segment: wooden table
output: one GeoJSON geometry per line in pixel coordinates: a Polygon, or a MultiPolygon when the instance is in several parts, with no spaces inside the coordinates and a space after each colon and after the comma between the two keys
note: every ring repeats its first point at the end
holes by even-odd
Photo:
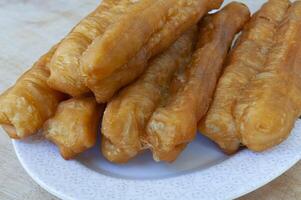
{"type": "MultiPolygon", "coordinates": [[[[0,56],[0,65],[10,65],[11,69],[9,73],[14,78],[4,84],[0,83],[0,90],[2,91],[14,82],[15,79],[29,66],[52,45],[68,32],[68,30],[97,4],[98,0],[54,0],[50,1],[34,0],[0,0],[0,56]]],[[[57,198],[53,196],[38,186],[26,173],[18,161],[15,154],[9,138],[1,132],[0,135],[0,200],[56,200],[57,198]]],[[[301,162],[282,176],[266,186],[240,199],[242,200],[275,200],[301,200],[301,162]]]]}
{"type": "MultiPolygon", "coordinates": [[[[6,135],[2,134],[1,130],[0,139],[0,199],[3,200],[58,200],[58,199],[43,189],[32,180],[26,173],[20,164],[17,159],[10,140],[6,135]]],[[[239,199],[240,200],[301,200],[301,162],[300,162],[290,170],[283,175],[267,185],[239,199]]]]}

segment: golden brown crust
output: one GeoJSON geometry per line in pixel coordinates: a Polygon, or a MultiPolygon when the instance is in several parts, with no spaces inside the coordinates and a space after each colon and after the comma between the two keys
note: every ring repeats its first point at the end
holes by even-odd
{"type": "Polygon", "coordinates": [[[268,54],[273,45],[274,37],[277,31],[277,27],[282,20],[290,4],[288,0],[270,0],[255,14],[247,25],[228,59],[224,72],[218,83],[214,99],[205,119],[199,124],[199,130],[206,136],[213,140],[221,147],[223,151],[229,154],[235,153],[239,148],[240,144],[240,140],[237,133],[234,118],[232,112],[235,102],[239,96],[244,87],[249,83],[250,79],[262,70],[268,54]]]}
{"type": "Polygon", "coordinates": [[[281,25],[277,32],[274,46],[267,59],[262,72],[256,75],[244,90],[238,99],[237,104],[234,110],[234,114],[237,124],[237,128],[242,140],[242,143],[252,150],[257,151],[262,151],[272,147],[280,143],[287,138],[293,127],[296,120],[301,113],[301,90],[300,77],[301,67],[300,63],[301,51],[301,42],[300,38],[301,32],[301,1],[293,3],[281,25]]]}
{"type": "Polygon", "coordinates": [[[145,136],[145,126],[155,108],[159,105],[166,96],[163,94],[168,92],[168,88],[174,74],[178,68],[183,67],[187,65],[191,56],[195,40],[196,40],[197,29],[194,27],[180,38],[166,51],[152,60],[148,68],[138,80],[121,91],[108,104],[103,118],[102,127],[102,132],[103,136],[102,141],[102,151],[104,156],[109,160],[113,162],[122,163],[126,162],[130,159],[137,155],[140,151],[144,149],[143,139],[145,136]]]}
{"type": "Polygon", "coordinates": [[[151,147],[155,160],[160,160],[169,162],[174,161],[184,148],[186,144],[193,140],[195,136],[197,128],[197,123],[206,112],[209,106],[215,87],[217,80],[222,69],[222,65],[235,34],[240,31],[242,27],[249,18],[249,10],[245,5],[238,3],[231,3],[218,13],[210,16],[204,20],[201,26],[199,43],[189,68],[187,69],[185,83],[170,96],[167,104],[156,109],[151,118],[147,126],[147,131],[148,141],[151,147]]]}
{"type": "Polygon", "coordinates": [[[43,128],[44,134],[47,139],[55,143],[59,147],[61,155],[65,159],[71,159],[83,152],[92,147],[96,144],[97,132],[99,121],[101,114],[105,107],[98,105],[93,97],[82,97],[80,98],[73,98],[66,101],[60,103],[54,116],[46,122],[43,128]]]}
{"type": "MultiPolygon", "coordinates": [[[[86,78],[86,84],[92,90],[96,97],[98,102],[107,102],[117,90],[136,79],[143,71],[149,58],[161,52],[173,43],[176,39],[193,25],[205,14],[210,10],[219,7],[222,2],[221,0],[203,0],[205,1],[195,0],[189,1],[183,0],[177,1],[171,0],[157,1],[147,8],[140,12],[130,12],[121,19],[113,28],[108,30],[106,36],[97,39],[84,54],[82,61],[81,69],[86,78]],[[126,26],[123,21],[127,21],[126,26]],[[127,35],[132,37],[123,37],[127,35]],[[119,33],[123,30],[122,34],[119,33]]],[[[148,2],[144,0],[141,4],[148,2]]]]}
{"type": "Polygon", "coordinates": [[[2,94],[0,98],[0,123],[4,125],[4,128],[11,137],[17,139],[21,139],[34,134],[40,129],[46,120],[53,115],[59,102],[65,98],[63,94],[52,89],[47,85],[47,80],[49,76],[49,72],[47,65],[57,47],[53,47],[50,51],[39,59],[32,68],[25,73],[16,81],[15,85],[2,94]]]}
{"type": "Polygon", "coordinates": [[[50,65],[51,75],[48,81],[48,83],[51,87],[74,96],[79,96],[90,91],[85,85],[79,69],[80,63],[80,59],[85,50],[91,45],[95,38],[103,34],[109,25],[113,24],[119,17],[125,13],[128,8],[134,4],[134,1],[128,0],[105,0],[100,4],[98,8],[85,18],[77,25],[72,30],[63,40],[59,46],[52,59],[50,65]]]}
{"type": "Polygon", "coordinates": [[[168,16],[167,15],[168,11],[176,2],[176,0],[141,0],[125,15],[100,37],[96,38],[86,51],[82,59],[83,71],[90,79],[92,75],[100,79],[107,77],[115,70],[128,62],[129,58],[132,58],[143,46],[149,39],[153,33],[162,28],[168,16]]]}
{"type": "Polygon", "coordinates": [[[148,63],[149,56],[144,49],[144,50],[140,51],[137,56],[130,60],[128,64],[124,66],[120,69],[108,77],[98,81],[94,82],[89,84],[91,90],[94,94],[98,103],[105,103],[110,101],[110,100],[118,90],[130,83],[138,77],[143,73],[148,63]]]}

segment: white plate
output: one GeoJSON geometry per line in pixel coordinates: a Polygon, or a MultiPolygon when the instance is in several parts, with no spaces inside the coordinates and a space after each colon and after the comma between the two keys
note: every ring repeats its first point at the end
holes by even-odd
{"type": "MultiPolygon", "coordinates": [[[[245,150],[231,157],[224,156],[211,142],[199,135],[197,139],[189,146],[175,163],[171,164],[154,163],[149,153],[141,155],[131,162],[125,165],[116,165],[109,163],[100,155],[99,146],[85,153],[74,161],[66,161],[61,158],[56,147],[52,144],[36,136],[23,141],[13,141],[16,153],[22,165],[35,181],[51,193],[63,199],[73,200],[104,199],[128,200],[139,199],[156,199],[160,200],[179,199],[232,199],[257,189],[280,175],[301,159],[301,121],[298,121],[292,135],[281,145],[264,153],[258,154],[245,150]]],[[[29,0],[25,4],[20,1],[7,1],[8,3],[0,7],[0,33],[1,39],[0,59],[1,65],[0,72],[1,90],[12,84],[20,73],[48,48],[62,37],[81,18],[96,5],[98,0],[64,0],[42,1],[29,0]]],[[[247,0],[241,1],[248,4],[252,11],[257,10],[264,1],[260,0],[247,0]]]]}
{"type": "Polygon", "coordinates": [[[16,152],[20,161],[25,169],[35,181],[51,193],[63,199],[81,200],[94,199],[139,200],[142,198],[146,200],[154,199],[163,200],[185,199],[190,200],[196,199],[213,200],[232,199],[241,196],[258,188],[269,182],[283,173],[300,160],[301,156],[301,120],[296,123],[296,127],[289,139],[279,146],[271,150],[259,154],[244,150],[231,157],[226,157],[208,140],[200,136],[189,146],[175,163],[169,164],[154,163],[149,153],[140,156],[128,164],[124,165],[116,165],[108,163],[100,154],[99,147],[96,147],[83,155],[75,161],[65,161],[60,157],[56,148],[51,144],[41,139],[37,136],[22,142],[16,141],[13,142],[16,152]]]}

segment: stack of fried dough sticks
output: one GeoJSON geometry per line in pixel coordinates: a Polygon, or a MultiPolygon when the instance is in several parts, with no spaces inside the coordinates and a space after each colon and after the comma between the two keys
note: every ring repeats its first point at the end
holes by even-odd
{"type": "Polygon", "coordinates": [[[45,138],[57,144],[64,159],[71,159],[95,145],[98,133],[101,134],[101,150],[105,158],[112,162],[125,163],[147,149],[152,151],[154,160],[170,162],[174,161],[197,134],[197,130],[218,144],[225,153],[230,154],[237,152],[242,145],[254,151],[263,151],[278,144],[287,138],[301,112],[301,34],[301,0],[292,3],[288,0],[270,0],[257,12],[251,18],[249,10],[244,4],[232,2],[213,14],[207,13],[220,7],[223,0],[103,0],[95,10],[75,26],[68,35],[43,56],[6,91],[0,97],[0,123],[11,138],[23,139],[37,133],[41,129],[45,138]],[[242,33],[233,46],[234,37],[242,31],[242,33]]]}

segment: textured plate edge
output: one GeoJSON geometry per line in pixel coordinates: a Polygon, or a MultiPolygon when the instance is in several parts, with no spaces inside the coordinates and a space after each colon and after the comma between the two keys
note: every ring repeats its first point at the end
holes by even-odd
{"type": "Polygon", "coordinates": [[[239,193],[236,195],[232,195],[234,196],[228,199],[229,200],[236,199],[255,191],[265,186],[273,181],[278,178],[289,170],[293,167],[300,161],[301,161],[301,152],[299,157],[298,155],[298,159],[297,157],[296,160],[292,161],[292,163],[286,168],[280,171],[278,175],[276,175],[273,177],[272,177],[266,181],[261,184],[263,185],[253,186],[255,187],[250,187],[250,189],[245,191],[246,192],[239,193]]]}
{"type": "Polygon", "coordinates": [[[42,188],[51,194],[60,199],[65,200],[74,200],[74,199],[69,197],[64,194],[62,194],[49,186],[45,183],[38,177],[28,168],[23,159],[18,152],[16,145],[17,147],[17,145],[13,139],[12,141],[13,147],[17,157],[21,165],[26,172],[30,177],[33,180],[42,188]]]}
{"type": "MultiPolygon", "coordinates": [[[[46,184],[29,169],[26,165],[22,157],[21,157],[17,148],[17,144],[13,139],[12,141],[13,147],[19,161],[26,172],[35,182],[48,192],[57,197],[63,200],[76,200],[62,193],[57,191],[46,184]]],[[[225,199],[223,200],[230,200],[238,198],[250,193],[266,185],[282,175],[290,169],[297,163],[301,160],[301,151],[300,154],[293,159],[291,163],[281,170],[276,174],[274,176],[270,177],[265,181],[253,187],[250,187],[249,189],[242,192],[238,192],[236,195],[234,192],[233,196],[225,197],[225,199]]],[[[223,162],[218,164],[219,165],[223,165],[223,162]]],[[[211,166],[210,168],[206,169],[207,170],[205,171],[210,170],[211,166]]]]}

